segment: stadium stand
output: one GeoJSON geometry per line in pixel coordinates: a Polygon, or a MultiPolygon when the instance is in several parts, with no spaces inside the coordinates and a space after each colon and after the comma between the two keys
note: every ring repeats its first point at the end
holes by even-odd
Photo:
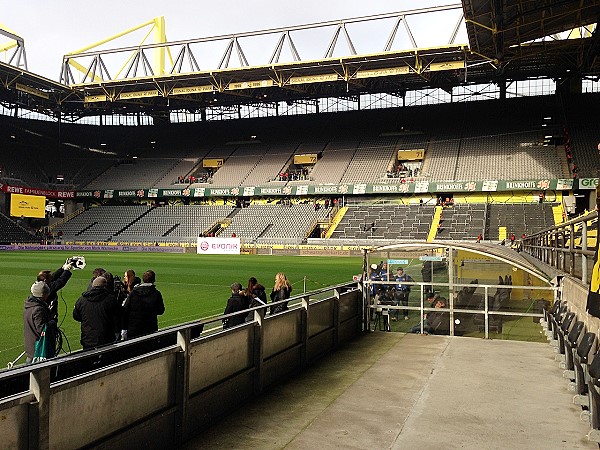
{"type": "Polygon", "coordinates": [[[486,230],[486,239],[499,240],[499,227],[506,227],[507,236],[513,232],[518,239],[523,234],[529,235],[554,225],[554,220],[552,210],[552,205],[548,203],[541,204],[533,203],[529,204],[519,203],[510,204],[490,203],[488,207],[486,230]]]}
{"type": "MultiPolygon", "coordinates": [[[[127,189],[171,186],[181,176],[196,174],[198,179],[205,179],[202,158],[221,158],[226,161],[213,176],[213,186],[263,185],[290,167],[292,154],[313,153],[322,155],[309,171],[310,184],[384,181],[388,169],[398,163],[395,157],[396,150],[424,149],[425,153],[418,179],[439,181],[456,180],[570,178],[563,145],[544,146],[543,116],[554,109],[550,100],[542,98],[523,98],[503,101],[484,101],[461,104],[417,106],[405,109],[335,113],[335,121],[327,114],[303,118],[296,117],[249,119],[247,123],[237,124],[227,133],[221,133],[221,124],[176,124],[167,131],[153,131],[161,141],[173,140],[173,145],[154,148],[144,144],[153,134],[128,127],[103,127],[103,137],[92,127],[63,124],[61,132],[64,142],[53,158],[43,158],[50,140],[57,139],[52,125],[4,117],[0,119],[8,128],[1,141],[10,151],[0,156],[4,179],[11,174],[28,185],[44,187],[55,182],[56,175],[64,175],[64,184],[79,189],[127,189]],[[263,137],[254,144],[234,144],[248,141],[248,128],[263,137]],[[199,134],[204,135],[201,149],[192,137],[199,134]],[[107,144],[98,150],[100,140],[107,144]],[[29,133],[19,131],[27,125],[29,133]],[[503,117],[501,124],[496,117],[503,117]]],[[[574,146],[573,159],[579,165],[579,176],[592,175],[598,163],[594,121],[568,102],[565,113],[574,146]]],[[[392,178],[385,181],[394,183],[402,180],[392,178]]]]}
{"type": "Polygon", "coordinates": [[[391,137],[389,138],[381,138],[360,142],[353,157],[340,181],[341,183],[370,182],[375,182],[385,176],[386,172],[393,164],[396,145],[398,138],[391,137]]]}
{"type": "MultiPolygon", "coordinates": [[[[188,178],[196,168],[199,162],[199,158],[183,158],[171,170],[166,172],[158,182],[156,183],[154,187],[161,188],[168,188],[173,187],[174,184],[182,184],[178,182],[178,177],[188,178]]],[[[190,184],[189,182],[184,184],[190,184]]]]}
{"type": "Polygon", "coordinates": [[[167,242],[186,242],[195,243],[198,236],[202,233],[206,233],[215,222],[225,219],[232,211],[232,207],[228,205],[167,205],[151,209],[128,227],[116,235],[115,239],[120,240],[144,241],[167,242]]]}
{"type": "Polygon", "coordinates": [[[0,243],[8,244],[13,243],[28,243],[39,242],[40,239],[31,234],[28,230],[16,223],[0,212],[0,243]]]}
{"type": "Polygon", "coordinates": [[[212,178],[214,187],[239,186],[248,176],[252,170],[256,168],[267,151],[268,147],[261,144],[255,144],[253,145],[242,145],[236,148],[227,158],[223,165],[214,174],[212,178]]]}
{"type": "Polygon", "coordinates": [[[301,204],[251,205],[245,208],[240,208],[232,217],[232,223],[222,232],[227,237],[233,234],[247,241],[254,241],[266,243],[271,239],[282,239],[298,245],[306,236],[318,219],[325,219],[329,211],[322,209],[316,210],[312,204],[305,203],[301,204]]]}
{"type": "Polygon", "coordinates": [[[443,219],[440,223],[441,227],[437,232],[436,239],[448,239],[461,241],[462,240],[468,240],[472,241],[476,239],[479,233],[486,237],[485,217],[486,213],[486,208],[484,204],[454,204],[452,207],[443,209],[443,219]]]}
{"type": "Polygon", "coordinates": [[[55,232],[62,232],[65,240],[73,239],[79,241],[110,241],[122,230],[140,218],[143,214],[148,213],[151,207],[147,205],[131,205],[127,206],[103,206],[90,208],[68,221],[56,226],[55,232]]]}
{"type": "Polygon", "coordinates": [[[138,158],[134,159],[128,158],[122,160],[99,177],[87,185],[85,189],[135,189],[140,187],[140,183],[144,183],[144,186],[153,187],[175,168],[179,165],[181,159],[161,158],[138,158]]]}
{"type": "Polygon", "coordinates": [[[260,159],[243,181],[243,185],[248,186],[262,186],[274,181],[279,174],[284,171],[294,152],[298,144],[296,143],[282,143],[270,147],[260,158],[260,159]]]}
{"type": "Polygon", "coordinates": [[[426,239],[430,228],[434,210],[434,206],[426,205],[353,205],[348,207],[347,212],[331,235],[331,239],[351,240],[372,238],[401,240],[406,239],[426,239]]]}
{"type": "Polygon", "coordinates": [[[355,141],[337,141],[335,142],[330,142],[322,152],[322,157],[314,167],[311,173],[311,179],[314,184],[339,184],[357,150],[359,143],[355,141]]]}

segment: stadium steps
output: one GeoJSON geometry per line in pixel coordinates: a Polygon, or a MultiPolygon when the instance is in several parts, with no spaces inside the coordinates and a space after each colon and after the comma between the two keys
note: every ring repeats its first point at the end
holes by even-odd
{"type": "Polygon", "coordinates": [[[117,236],[126,230],[145,216],[155,209],[155,207],[152,207],[143,212],[142,214],[132,221],[126,225],[121,229],[120,230],[113,234],[113,236],[117,236]]]}
{"type": "Polygon", "coordinates": [[[552,206],[552,211],[555,225],[556,224],[558,224],[563,223],[564,211],[562,203],[559,204],[554,206],[552,206]]]}
{"type": "Polygon", "coordinates": [[[166,237],[167,236],[180,226],[180,223],[177,223],[169,229],[163,234],[162,233],[162,237],[166,237]]]}
{"type": "Polygon", "coordinates": [[[329,239],[337,227],[348,210],[347,206],[340,208],[334,218],[330,227],[329,227],[325,236],[326,239],[329,239]]]}
{"type": "Polygon", "coordinates": [[[235,207],[226,217],[227,219],[231,219],[237,214],[240,212],[241,208],[235,207]]]}
{"type": "Polygon", "coordinates": [[[263,237],[269,230],[269,229],[273,227],[273,224],[271,223],[267,225],[263,230],[257,237],[258,238],[263,237]]]}
{"type": "Polygon", "coordinates": [[[436,208],[427,239],[427,242],[431,242],[435,239],[440,222],[443,208],[440,206],[436,206],[436,208]]]}
{"type": "Polygon", "coordinates": [[[98,221],[94,221],[89,225],[78,232],[74,235],[78,236],[84,233],[88,230],[92,228],[93,227],[98,224],[98,221]]]}

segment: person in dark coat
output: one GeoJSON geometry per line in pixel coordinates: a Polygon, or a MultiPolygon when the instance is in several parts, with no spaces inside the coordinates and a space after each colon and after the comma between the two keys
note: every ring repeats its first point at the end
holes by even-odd
{"type": "MultiPolygon", "coordinates": [[[[231,285],[232,296],[228,299],[224,313],[225,315],[249,309],[249,301],[248,297],[240,293],[242,287],[239,282],[236,282],[231,285]]],[[[230,328],[244,323],[247,315],[239,314],[223,320],[223,329],[230,328]]]]}
{"type": "MultiPolygon", "coordinates": [[[[252,308],[264,305],[266,305],[267,301],[266,291],[264,286],[258,283],[257,279],[254,277],[250,277],[248,283],[247,289],[241,293],[248,298],[249,304],[249,308],[252,308]]],[[[254,313],[252,310],[248,315],[246,319],[248,321],[254,320],[254,313]]],[[[263,309],[258,311],[261,313],[261,317],[263,317],[267,310],[263,309]]]]}
{"type": "Polygon", "coordinates": [[[86,290],[91,290],[93,286],[92,285],[93,281],[98,277],[104,275],[102,274],[106,273],[106,270],[102,268],[95,268],[92,273],[92,278],[91,278],[87,288],[86,290]]]}
{"type": "Polygon", "coordinates": [[[71,271],[73,267],[70,263],[65,263],[64,265],[53,273],[49,270],[43,270],[38,273],[37,281],[44,281],[49,286],[50,290],[48,301],[51,313],[51,317],[56,321],[58,321],[58,291],[66,285],[72,275],[71,271]]]}
{"type": "Polygon", "coordinates": [[[98,276],[92,283],[92,288],[82,294],[76,303],[73,312],[73,317],[76,321],[81,322],[81,337],[80,341],[84,350],[87,350],[111,343],[115,342],[115,324],[118,319],[120,307],[113,292],[107,289],[107,280],[102,276],[98,276]]]}
{"type": "MultiPolygon", "coordinates": [[[[54,342],[55,340],[57,327],[56,322],[52,317],[48,303],[49,295],[51,291],[49,286],[44,281],[37,281],[31,285],[30,294],[25,301],[24,306],[23,318],[24,322],[24,343],[25,351],[27,356],[26,363],[31,363],[34,355],[36,341],[40,338],[45,324],[46,326],[46,338],[54,342]]],[[[54,347],[50,345],[51,351],[46,357],[54,357],[54,347]]]]}
{"type": "Polygon", "coordinates": [[[165,308],[161,292],[156,289],[155,284],[155,273],[151,270],[147,270],[142,277],[142,283],[134,287],[126,299],[123,305],[123,323],[122,338],[127,339],[132,338],[158,331],[158,315],[164,314],[165,308]]]}
{"type": "MultiPolygon", "coordinates": [[[[284,272],[280,272],[276,274],[274,286],[270,296],[272,302],[276,302],[290,298],[292,287],[288,280],[284,272]]],[[[284,311],[288,309],[288,302],[283,302],[270,308],[270,314],[275,314],[284,311]]]]}

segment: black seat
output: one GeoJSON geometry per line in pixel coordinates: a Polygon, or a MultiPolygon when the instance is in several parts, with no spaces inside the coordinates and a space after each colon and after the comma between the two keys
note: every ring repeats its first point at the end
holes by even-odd
{"type": "Polygon", "coordinates": [[[567,337],[575,318],[575,312],[568,312],[564,317],[558,329],[557,336],[557,344],[555,352],[559,354],[555,357],[557,361],[566,361],[565,352],[565,342],[567,337]]]}
{"type": "Polygon", "coordinates": [[[581,321],[577,321],[572,326],[564,342],[565,350],[565,362],[560,364],[560,368],[566,369],[563,373],[563,377],[573,380],[575,379],[574,366],[574,354],[577,348],[577,344],[584,330],[585,324],[581,321]]]}
{"type": "Polygon", "coordinates": [[[589,377],[588,368],[590,358],[595,352],[597,348],[597,338],[595,333],[591,332],[587,332],[582,337],[578,345],[574,354],[574,371],[575,377],[574,382],[570,383],[569,388],[575,395],[572,402],[585,408],[589,407],[588,389],[587,382],[589,377]]]}
{"type": "Polygon", "coordinates": [[[600,442],[600,360],[600,352],[597,352],[588,368],[589,376],[588,380],[589,404],[589,410],[588,415],[591,428],[590,432],[588,434],[588,439],[595,442],[600,442]]]}
{"type": "Polygon", "coordinates": [[[561,323],[564,317],[567,312],[567,302],[560,302],[557,312],[550,317],[550,330],[549,338],[552,344],[557,344],[558,338],[558,330],[561,323]]]}

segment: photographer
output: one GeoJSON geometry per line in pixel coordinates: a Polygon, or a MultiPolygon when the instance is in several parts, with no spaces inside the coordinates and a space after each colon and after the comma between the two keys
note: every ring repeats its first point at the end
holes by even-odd
{"type": "Polygon", "coordinates": [[[48,300],[50,311],[50,317],[57,321],[58,319],[58,291],[66,285],[72,275],[71,270],[74,268],[70,257],[64,265],[53,273],[49,270],[43,270],[38,273],[36,282],[43,281],[49,286],[50,290],[48,296],[48,300]]]}
{"type": "MultiPolygon", "coordinates": [[[[25,301],[23,314],[24,324],[24,339],[25,351],[27,355],[26,361],[27,365],[33,361],[36,341],[40,339],[44,326],[46,326],[46,339],[53,343],[56,335],[56,322],[51,316],[50,310],[48,305],[49,295],[51,291],[49,286],[42,281],[36,281],[31,287],[30,294],[25,301]]],[[[50,352],[44,356],[49,358],[54,356],[55,352],[53,345],[47,347],[50,352]]]]}
{"type": "MultiPolygon", "coordinates": [[[[397,304],[404,306],[408,306],[409,297],[410,291],[410,285],[404,284],[405,283],[414,281],[408,274],[404,273],[404,269],[400,266],[397,270],[397,274],[395,280],[398,283],[395,288],[396,290],[395,296],[398,303],[397,304]]],[[[408,320],[409,313],[407,309],[403,309],[404,320],[408,320]]],[[[397,320],[397,317],[395,317],[391,320],[397,320]]]]}

